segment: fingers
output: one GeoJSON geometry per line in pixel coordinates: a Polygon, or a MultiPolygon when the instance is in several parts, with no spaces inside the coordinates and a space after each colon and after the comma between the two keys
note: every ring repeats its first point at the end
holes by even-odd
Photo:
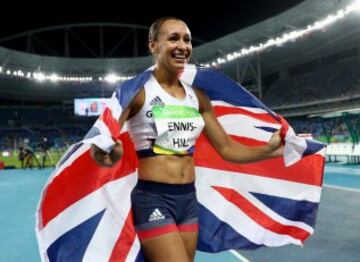
{"type": "Polygon", "coordinates": [[[107,153],[98,147],[94,144],[91,145],[91,150],[90,150],[92,158],[100,165],[103,166],[108,166],[110,164],[108,158],[107,160],[106,155],[107,153]]]}
{"type": "Polygon", "coordinates": [[[284,145],[281,146],[281,147],[271,153],[271,156],[274,157],[280,157],[284,155],[284,145]]]}
{"type": "Polygon", "coordinates": [[[100,165],[105,167],[109,167],[113,166],[115,162],[113,162],[109,154],[108,153],[104,153],[106,154],[102,154],[99,158],[99,161],[97,161],[100,165]]]}
{"type": "Polygon", "coordinates": [[[274,135],[279,135],[280,137],[281,129],[282,128],[279,129],[272,134],[274,135]]]}
{"type": "Polygon", "coordinates": [[[91,149],[91,155],[96,162],[100,165],[106,167],[112,167],[121,157],[123,153],[123,149],[122,144],[120,140],[117,140],[115,145],[109,154],[98,147],[96,145],[92,144],[91,149]]]}
{"type": "Polygon", "coordinates": [[[278,131],[275,131],[270,139],[269,143],[268,143],[272,150],[274,151],[278,149],[282,145],[282,141],[280,135],[280,130],[276,130],[278,131]]]}
{"type": "Polygon", "coordinates": [[[117,140],[115,145],[113,149],[112,150],[109,155],[110,155],[110,158],[113,163],[115,163],[120,159],[123,154],[123,149],[122,142],[119,140],[117,140]]]}

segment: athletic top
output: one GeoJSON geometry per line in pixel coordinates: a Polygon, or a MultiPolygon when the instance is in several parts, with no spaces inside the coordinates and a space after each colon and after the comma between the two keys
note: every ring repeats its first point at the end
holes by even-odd
{"type": "Polygon", "coordinates": [[[127,121],[128,130],[133,141],[139,157],[154,156],[160,154],[178,154],[185,155],[192,154],[194,150],[194,145],[204,126],[204,122],[199,111],[199,102],[197,96],[191,86],[181,82],[186,94],[184,99],[175,98],[164,90],[157,81],[153,74],[148,81],[144,84],[145,100],[143,105],[138,113],[127,121]]]}

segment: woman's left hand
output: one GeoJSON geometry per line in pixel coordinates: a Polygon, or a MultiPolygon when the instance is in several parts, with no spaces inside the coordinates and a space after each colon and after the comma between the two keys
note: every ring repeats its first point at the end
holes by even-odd
{"type": "Polygon", "coordinates": [[[273,134],[268,143],[269,148],[270,146],[271,151],[270,155],[273,157],[275,157],[282,156],[283,154],[284,147],[282,139],[280,135],[280,131],[281,131],[280,129],[274,133],[273,134]]]}
{"type": "Polygon", "coordinates": [[[274,151],[282,146],[282,140],[280,134],[280,130],[279,130],[274,133],[273,134],[268,143],[268,145],[272,150],[273,151],[274,151]]]}

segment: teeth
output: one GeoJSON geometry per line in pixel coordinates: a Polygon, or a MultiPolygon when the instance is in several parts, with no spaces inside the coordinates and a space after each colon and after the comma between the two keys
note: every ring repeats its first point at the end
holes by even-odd
{"type": "Polygon", "coordinates": [[[185,58],[185,55],[182,55],[178,54],[173,56],[176,58],[183,59],[185,58]]]}

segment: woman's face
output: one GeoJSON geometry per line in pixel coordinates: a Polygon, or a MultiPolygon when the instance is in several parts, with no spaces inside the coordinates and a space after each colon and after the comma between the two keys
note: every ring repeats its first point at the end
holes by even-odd
{"type": "Polygon", "coordinates": [[[179,72],[184,70],[185,65],[189,60],[192,52],[191,35],[189,30],[187,26],[184,22],[177,20],[166,20],[162,25],[159,32],[158,39],[149,43],[149,47],[152,54],[154,55],[157,66],[162,66],[170,71],[179,72]]]}

